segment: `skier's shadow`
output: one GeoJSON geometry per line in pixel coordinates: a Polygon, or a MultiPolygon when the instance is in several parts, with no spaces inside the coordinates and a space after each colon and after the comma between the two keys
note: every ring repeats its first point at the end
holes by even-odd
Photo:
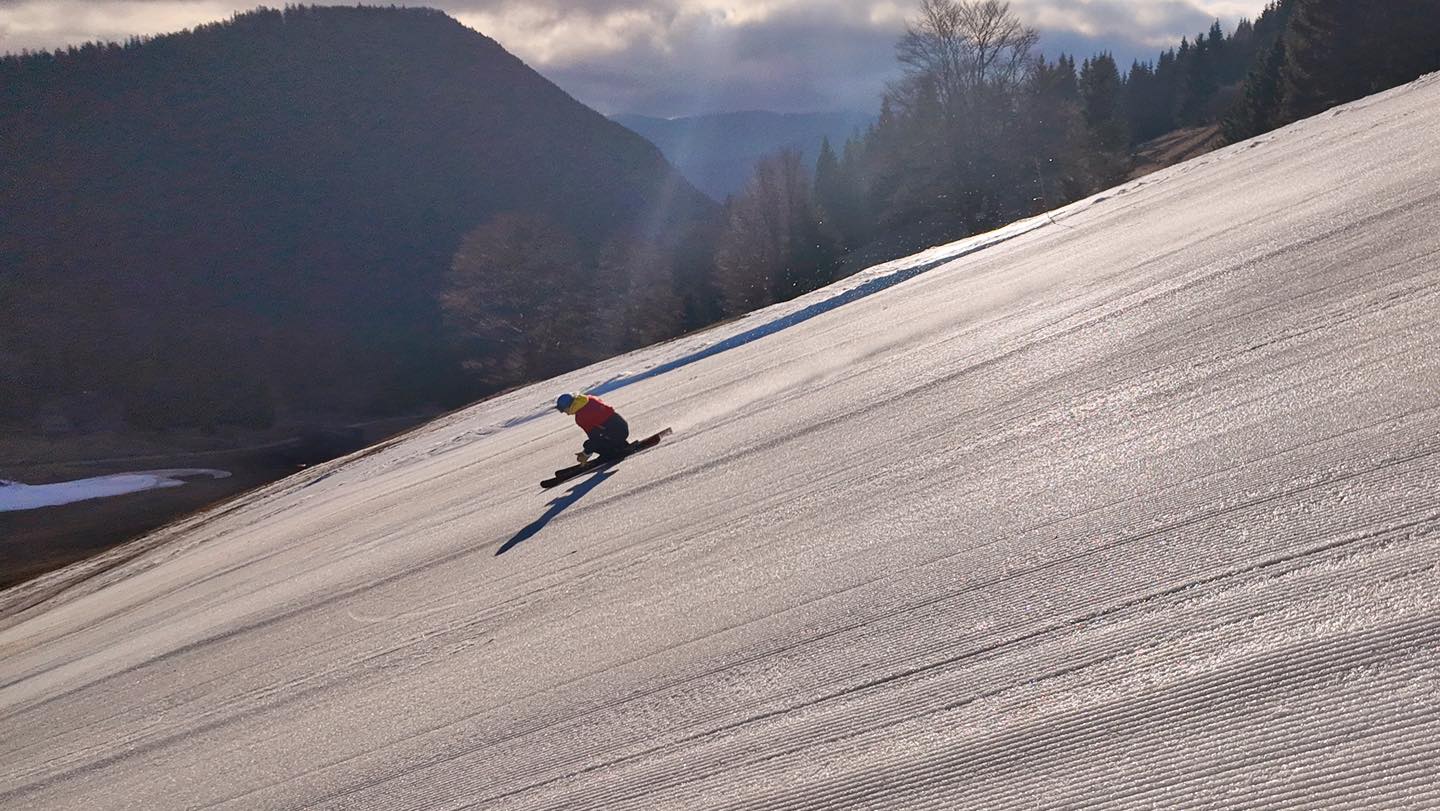
{"type": "Polygon", "coordinates": [[[523,528],[501,546],[495,554],[500,555],[535,535],[557,516],[605,480],[614,475],[615,470],[606,470],[591,477],[587,480],[569,489],[566,494],[549,502],[549,509],[532,523],[523,528]]]}

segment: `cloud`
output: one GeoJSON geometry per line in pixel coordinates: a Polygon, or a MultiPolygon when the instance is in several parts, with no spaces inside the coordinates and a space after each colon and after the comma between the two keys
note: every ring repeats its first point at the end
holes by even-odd
{"type": "MultiPolygon", "coordinates": [[[[474,11],[455,10],[460,19],[491,35],[576,96],[605,111],[666,115],[750,108],[790,111],[842,108],[874,109],[886,81],[896,75],[893,47],[915,2],[842,2],[815,0],[556,0],[478,2],[474,11]]],[[[1160,50],[1208,28],[1218,16],[1230,25],[1242,15],[1258,13],[1263,0],[1014,0],[1013,9],[1042,33],[1041,49],[1052,56],[1062,51],[1087,55],[1107,49],[1124,63],[1135,58],[1153,59],[1160,50]]]]}
{"type": "MultiPolygon", "coordinates": [[[[434,0],[433,4],[496,40],[583,101],[607,113],[635,112],[661,116],[742,109],[806,110],[875,108],[885,82],[896,74],[892,47],[918,0],[434,0]]],[[[1266,0],[1012,0],[1014,11],[1042,33],[1041,48],[1050,55],[1063,51],[1083,56],[1109,49],[1124,63],[1133,58],[1153,58],[1159,50],[1207,28],[1217,16],[1229,25],[1243,15],[1257,15],[1266,0]]],[[[217,0],[0,0],[0,50],[14,51],[175,30],[226,17],[245,8],[217,0]]]]}
{"type": "MultiPolygon", "coordinates": [[[[1226,16],[1215,13],[1219,8],[1233,4],[1202,4],[1180,0],[1092,0],[1082,3],[1024,2],[1016,7],[1034,26],[1047,33],[1051,39],[1065,44],[1056,47],[1056,42],[1041,44],[1048,51],[1074,51],[1067,44],[1101,43],[1108,50],[1122,52],[1125,57],[1147,54],[1153,59],[1154,53],[1176,44],[1181,36],[1192,36],[1208,29],[1218,17],[1231,26],[1243,15],[1226,16]]],[[[1087,54],[1099,49],[1091,47],[1080,51],[1087,54]]]]}
{"type": "Polygon", "coordinates": [[[713,14],[682,14],[673,19],[663,33],[630,42],[627,47],[574,60],[555,59],[535,66],[576,96],[596,104],[605,112],[638,112],[661,115],[689,112],[744,109],[809,110],[876,106],[884,77],[892,71],[895,30],[877,28],[853,17],[818,14],[814,8],[797,5],[790,8],[747,9],[742,21],[713,14]]]}
{"type": "Polygon", "coordinates": [[[223,0],[121,0],[102,2],[91,0],[0,0],[0,52],[18,52],[25,49],[36,50],[74,45],[92,41],[120,41],[133,36],[171,32],[230,17],[237,10],[223,0]]]}

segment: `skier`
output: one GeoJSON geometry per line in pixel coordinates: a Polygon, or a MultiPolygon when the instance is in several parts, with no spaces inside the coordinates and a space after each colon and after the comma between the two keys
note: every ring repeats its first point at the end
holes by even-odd
{"type": "Polygon", "coordinates": [[[576,454],[577,461],[582,464],[588,461],[591,454],[598,454],[601,461],[614,461],[623,457],[629,448],[628,441],[629,428],[626,421],[610,406],[595,396],[565,393],[559,396],[556,402],[557,411],[575,416],[576,424],[588,434],[582,451],[576,454]]]}

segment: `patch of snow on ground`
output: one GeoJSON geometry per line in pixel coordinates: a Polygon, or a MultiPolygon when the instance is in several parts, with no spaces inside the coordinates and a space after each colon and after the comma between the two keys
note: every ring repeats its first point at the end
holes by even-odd
{"type": "Polygon", "coordinates": [[[193,477],[226,478],[231,474],[225,471],[208,469],[168,469],[117,474],[50,484],[28,485],[17,482],[0,480],[0,512],[27,510],[62,505],[87,500],[117,496],[154,489],[177,487],[186,483],[184,479],[193,477]]]}

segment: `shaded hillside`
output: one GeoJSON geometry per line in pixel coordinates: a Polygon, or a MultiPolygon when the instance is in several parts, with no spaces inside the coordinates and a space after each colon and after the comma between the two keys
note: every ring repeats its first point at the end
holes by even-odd
{"type": "Polygon", "coordinates": [[[0,59],[0,251],[6,268],[0,300],[0,372],[13,384],[0,408],[0,419],[28,419],[89,392],[130,424],[266,423],[274,418],[323,412],[380,413],[472,395],[443,330],[437,296],[463,235],[502,213],[533,218],[574,243],[577,256],[591,258],[612,241],[672,233],[715,209],[644,140],[577,102],[488,38],[435,11],[419,9],[294,8],[241,14],[228,22],[146,41],[0,59]]]}
{"type": "Polygon", "coordinates": [[[762,111],[746,111],[732,113],[665,119],[636,115],[614,116],[615,120],[656,144],[670,161],[696,186],[717,200],[721,200],[742,190],[762,156],[787,148],[799,149],[808,161],[813,162],[819,152],[822,139],[828,137],[833,144],[841,144],[871,124],[874,116],[853,112],[786,114],[762,111]]]}
{"type": "Polygon", "coordinates": [[[1134,179],[1205,154],[1223,145],[1219,125],[1179,129],[1136,146],[1131,156],[1131,166],[1126,179],[1134,179]]]}

